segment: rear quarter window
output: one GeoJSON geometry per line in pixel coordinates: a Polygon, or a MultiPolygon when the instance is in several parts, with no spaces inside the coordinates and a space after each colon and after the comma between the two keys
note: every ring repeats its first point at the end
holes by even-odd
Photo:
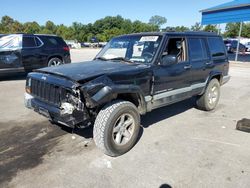
{"type": "Polygon", "coordinates": [[[225,46],[221,38],[219,37],[209,37],[208,40],[208,44],[211,54],[212,57],[214,58],[221,57],[225,57],[226,53],[225,50],[225,46]]]}
{"type": "Polygon", "coordinates": [[[48,42],[49,40],[50,45],[55,46],[57,46],[59,44],[57,40],[55,39],[57,38],[48,38],[48,42]]]}
{"type": "Polygon", "coordinates": [[[37,46],[41,46],[43,44],[39,38],[37,37],[35,37],[36,44],[37,46]]]}
{"type": "Polygon", "coordinates": [[[189,52],[191,61],[195,61],[204,60],[208,59],[208,55],[206,46],[205,41],[204,39],[200,38],[189,38],[189,52]]]}
{"type": "Polygon", "coordinates": [[[66,46],[65,42],[59,37],[44,37],[44,41],[45,40],[47,45],[52,48],[56,48],[64,46],[66,46]]]}

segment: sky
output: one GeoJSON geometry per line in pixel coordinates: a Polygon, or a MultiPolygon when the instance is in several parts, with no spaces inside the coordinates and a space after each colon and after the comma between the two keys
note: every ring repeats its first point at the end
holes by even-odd
{"type": "Polygon", "coordinates": [[[46,21],[50,20],[57,24],[64,24],[68,26],[72,24],[72,22],[80,22],[84,24],[92,23],[99,19],[103,18],[106,16],[113,16],[120,15],[125,18],[130,19],[133,21],[138,20],[145,22],[148,22],[151,16],[156,15],[167,17],[167,24],[163,26],[178,26],[183,25],[189,27],[195,23],[201,21],[201,15],[200,10],[209,8],[232,0],[143,0],[119,0],[65,0],[2,0],[1,5],[0,17],[7,15],[21,22],[35,21],[40,24],[44,25],[46,21]]]}

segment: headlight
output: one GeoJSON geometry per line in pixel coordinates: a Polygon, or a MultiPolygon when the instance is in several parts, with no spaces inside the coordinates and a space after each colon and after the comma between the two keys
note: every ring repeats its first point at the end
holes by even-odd
{"type": "Polygon", "coordinates": [[[27,78],[26,85],[26,89],[25,87],[26,92],[30,94],[31,92],[31,78],[27,78]]]}

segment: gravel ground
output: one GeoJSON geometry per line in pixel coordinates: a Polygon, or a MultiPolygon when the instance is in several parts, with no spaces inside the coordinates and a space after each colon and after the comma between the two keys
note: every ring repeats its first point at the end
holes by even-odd
{"type": "MultiPolygon", "coordinates": [[[[193,187],[250,188],[250,134],[235,130],[236,123],[243,118],[250,118],[249,110],[250,104],[250,64],[231,64],[230,73],[232,77],[229,83],[222,87],[221,99],[217,109],[211,112],[198,111],[194,106],[194,99],[187,100],[177,104],[155,110],[142,117],[142,130],[140,139],[134,148],[126,154],[117,158],[112,158],[104,155],[96,148],[92,138],[92,129],[78,130],[74,133],[68,128],[51,125],[46,119],[29,110],[24,108],[23,99],[25,76],[15,76],[15,78],[4,78],[0,83],[0,187],[36,188],[55,187],[158,187],[193,187]]],[[[92,59],[99,50],[93,49],[85,49],[83,50],[72,50],[72,61],[77,62],[92,59]]]]}

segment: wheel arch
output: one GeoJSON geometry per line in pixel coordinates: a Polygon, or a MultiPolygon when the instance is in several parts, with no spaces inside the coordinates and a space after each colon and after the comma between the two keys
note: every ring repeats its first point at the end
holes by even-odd
{"type": "Polygon", "coordinates": [[[120,92],[122,93],[117,93],[117,98],[115,99],[119,99],[128,101],[134,104],[137,108],[140,114],[145,114],[146,112],[146,103],[143,95],[139,92],[125,92],[127,93],[120,92]]]}
{"type": "Polygon", "coordinates": [[[213,72],[211,73],[210,74],[207,84],[207,86],[209,82],[213,79],[217,79],[221,85],[222,82],[223,74],[222,72],[213,72]]]}
{"type": "Polygon", "coordinates": [[[93,90],[93,88],[90,90],[86,90],[86,88],[81,88],[82,91],[85,98],[86,103],[87,107],[92,108],[98,107],[99,106],[103,106],[108,103],[114,100],[118,99],[128,101],[132,103],[137,107],[140,114],[145,114],[146,112],[146,104],[145,99],[143,93],[139,87],[138,86],[128,85],[108,85],[110,86],[105,86],[97,89],[99,90],[93,93],[95,94],[91,94],[93,90]]]}
{"type": "Polygon", "coordinates": [[[56,54],[49,56],[47,59],[47,63],[53,58],[58,58],[64,62],[64,60],[62,56],[58,54],[56,54]]]}
{"type": "Polygon", "coordinates": [[[217,71],[215,72],[211,72],[208,77],[206,81],[205,86],[202,91],[199,95],[199,96],[204,94],[205,91],[208,86],[208,85],[212,79],[217,79],[219,81],[220,85],[222,84],[223,76],[222,72],[217,71]]]}

